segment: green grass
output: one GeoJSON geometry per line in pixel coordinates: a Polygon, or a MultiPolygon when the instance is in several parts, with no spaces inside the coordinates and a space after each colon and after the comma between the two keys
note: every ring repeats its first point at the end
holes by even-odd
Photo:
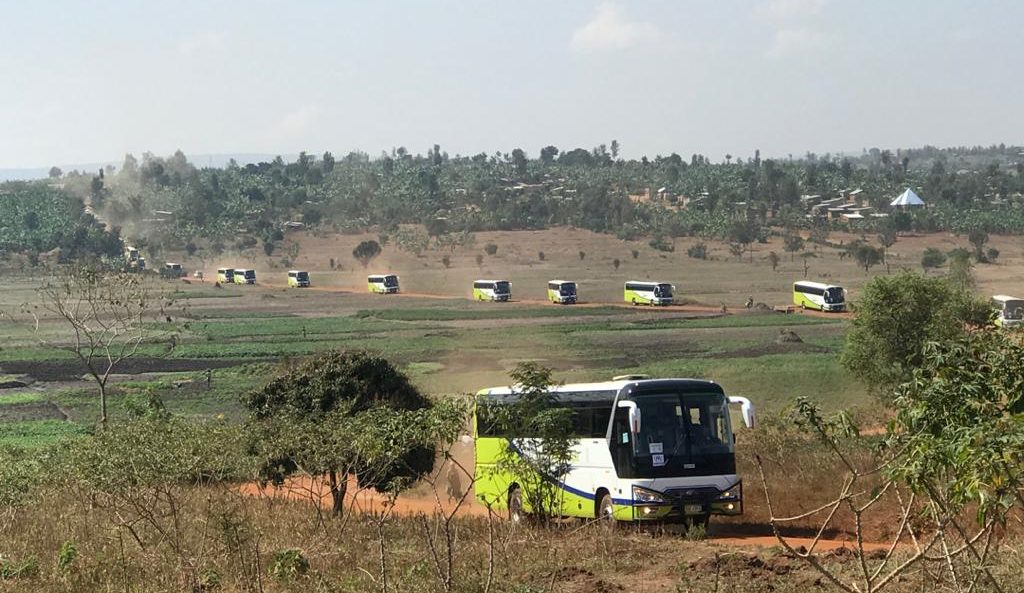
{"type": "Polygon", "coordinates": [[[497,320],[531,318],[546,318],[637,314],[631,310],[621,307],[573,307],[569,306],[557,307],[525,307],[498,303],[488,307],[472,306],[468,308],[446,308],[442,307],[362,310],[356,313],[354,317],[405,322],[424,321],[497,320]]]}
{"type": "Polygon", "coordinates": [[[224,289],[218,289],[212,287],[208,288],[180,289],[171,292],[168,296],[174,300],[182,299],[219,298],[232,298],[244,296],[242,292],[234,292],[224,289]]]}
{"type": "Polygon", "coordinates": [[[40,393],[26,392],[21,392],[6,394],[0,392],[0,406],[21,404],[36,403],[44,401],[46,400],[40,393]]]}
{"type": "Polygon", "coordinates": [[[87,429],[82,425],[72,422],[57,420],[35,420],[5,423],[0,423],[0,446],[10,446],[20,448],[36,448],[52,444],[61,440],[78,437],[88,433],[87,429]]]}

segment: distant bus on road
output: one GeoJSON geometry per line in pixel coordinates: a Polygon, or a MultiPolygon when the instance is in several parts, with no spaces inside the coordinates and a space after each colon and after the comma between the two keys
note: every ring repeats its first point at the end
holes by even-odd
{"type": "Polygon", "coordinates": [[[234,283],[234,276],[235,270],[232,268],[219,268],[217,271],[217,282],[224,284],[229,284],[234,283]]]}
{"type": "Polygon", "coordinates": [[[636,281],[629,281],[625,283],[624,298],[625,302],[635,305],[643,304],[654,305],[671,305],[673,302],[674,285],[658,282],[636,281]]]}
{"type": "Polygon", "coordinates": [[[793,284],[793,303],[803,308],[834,312],[846,310],[845,291],[842,287],[815,282],[800,281],[793,284]]]}
{"type": "Polygon", "coordinates": [[[473,296],[474,300],[483,301],[510,301],[511,295],[510,282],[506,280],[476,280],[473,286],[473,296]]]}
{"type": "Polygon", "coordinates": [[[575,304],[577,301],[577,286],[575,282],[562,280],[551,280],[548,284],[548,288],[547,292],[548,298],[552,303],[561,304],[575,304]]]}
{"type": "Polygon", "coordinates": [[[249,269],[236,269],[234,272],[234,284],[249,284],[253,285],[256,284],[256,274],[255,270],[249,269]]]}
{"type": "Polygon", "coordinates": [[[310,287],[310,280],[309,273],[305,271],[295,270],[290,270],[288,273],[288,286],[293,287],[310,287]]]}
{"type": "Polygon", "coordinates": [[[1005,328],[1010,328],[1024,326],[1024,299],[1006,295],[997,295],[992,297],[991,301],[993,306],[997,312],[997,316],[995,321],[996,325],[1005,328]]]}
{"type": "Polygon", "coordinates": [[[369,292],[380,294],[393,294],[399,292],[399,277],[392,274],[369,275],[367,279],[369,292]]]}

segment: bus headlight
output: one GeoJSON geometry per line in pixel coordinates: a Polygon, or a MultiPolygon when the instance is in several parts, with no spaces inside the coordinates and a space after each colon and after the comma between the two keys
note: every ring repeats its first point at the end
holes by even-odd
{"type": "Polygon", "coordinates": [[[643,504],[663,504],[668,502],[662,493],[634,485],[632,488],[632,494],[635,502],[643,504]]]}
{"type": "Polygon", "coordinates": [[[737,482],[737,483],[720,494],[717,500],[723,502],[740,500],[742,497],[742,482],[737,482]]]}

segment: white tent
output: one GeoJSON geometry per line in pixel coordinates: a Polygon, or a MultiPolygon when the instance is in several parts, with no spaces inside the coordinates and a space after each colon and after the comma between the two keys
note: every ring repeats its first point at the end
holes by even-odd
{"type": "Polygon", "coordinates": [[[890,203],[890,206],[902,207],[925,206],[924,202],[913,190],[909,188],[898,197],[890,203]]]}

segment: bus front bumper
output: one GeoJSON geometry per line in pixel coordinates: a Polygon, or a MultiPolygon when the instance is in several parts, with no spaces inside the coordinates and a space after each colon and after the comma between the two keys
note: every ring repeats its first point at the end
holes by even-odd
{"type": "Polygon", "coordinates": [[[638,500],[634,491],[633,519],[640,521],[680,521],[712,515],[734,516],[743,514],[742,480],[724,492],[714,488],[703,488],[674,490],[661,493],[660,501],[653,501],[638,500]]]}

